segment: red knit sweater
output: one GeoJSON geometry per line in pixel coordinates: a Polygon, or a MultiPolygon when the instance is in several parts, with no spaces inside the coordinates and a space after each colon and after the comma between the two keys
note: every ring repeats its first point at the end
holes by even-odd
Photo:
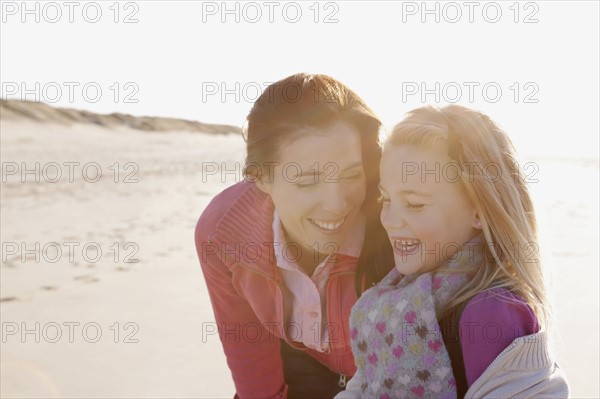
{"type": "Polygon", "coordinates": [[[195,234],[196,247],[206,282],[222,344],[239,398],[257,398],[284,397],[287,390],[284,378],[279,339],[285,339],[291,345],[303,350],[333,371],[351,377],[356,370],[350,345],[349,324],[350,311],[357,299],[354,283],[357,258],[337,254],[327,285],[326,307],[330,339],[330,351],[325,353],[320,353],[288,339],[285,334],[285,321],[289,311],[289,304],[285,299],[285,287],[279,269],[275,264],[272,227],[274,207],[270,197],[262,192],[252,183],[243,181],[228,188],[214,198],[204,211],[197,224],[195,234]]]}

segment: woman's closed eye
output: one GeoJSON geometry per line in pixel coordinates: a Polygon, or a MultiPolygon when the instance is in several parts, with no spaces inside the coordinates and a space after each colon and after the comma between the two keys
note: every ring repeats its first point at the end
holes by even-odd
{"type": "MultiPolygon", "coordinates": [[[[299,181],[295,183],[297,187],[306,189],[315,187],[317,185],[322,182],[325,183],[336,183],[339,181],[337,178],[331,177],[326,176],[321,179],[319,175],[313,175],[311,176],[307,176],[299,181]]],[[[361,179],[364,175],[362,171],[358,171],[351,174],[340,177],[340,180],[352,181],[361,179]]]]}
{"type": "Polygon", "coordinates": [[[343,176],[342,179],[349,180],[355,180],[360,178],[363,176],[363,172],[361,170],[360,172],[356,172],[348,175],[343,176]]]}
{"type": "Polygon", "coordinates": [[[316,181],[313,179],[310,179],[301,181],[295,183],[297,187],[302,189],[306,189],[314,187],[318,184],[318,181],[316,181]]]}
{"type": "MultiPolygon", "coordinates": [[[[422,210],[425,205],[426,204],[416,203],[406,202],[404,206],[410,210],[415,211],[417,211],[422,210]]],[[[378,203],[386,205],[391,203],[390,199],[385,197],[381,194],[377,199],[378,203]]]]}

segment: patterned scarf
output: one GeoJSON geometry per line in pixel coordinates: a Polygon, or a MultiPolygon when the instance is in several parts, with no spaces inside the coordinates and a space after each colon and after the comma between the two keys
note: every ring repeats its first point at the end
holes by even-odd
{"type": "MultiPolygon", "coordinates": [[[[353,308],[350,319],[352,349],[355,357],[357,372],[353,379],[358,377],[364,398],[456,398],[456,385],[449,356],[443,341],[438,319],[441,315],[439,311],[469,279],[469,275],[462,273],[431,272],[419,275],[402,276],[395,267],[379,284],[365,291],[353,308]]],[[[480,236],[468,242],[450,259],[442,266],[449,269],[462,268],[481,264],[483,257],[480,236]]]]}

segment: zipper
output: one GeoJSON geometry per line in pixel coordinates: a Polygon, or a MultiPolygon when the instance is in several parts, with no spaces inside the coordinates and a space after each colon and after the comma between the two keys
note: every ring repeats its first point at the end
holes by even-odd
{"type": "MultiPolygon", "coordinates": [[[[283,294],[283,287],[278,280],[267,274],[252,268],[246,266],[239,262],[235,262],[233,263],[239,267],[242,267],[251,272],[259,275],[274,283],[278,288],[278,292],[281,297],[282,305],[282,312],[285,312],[285,297],[283,294]]],[[[329,297],[329,289],[331,281],[331,277],[335,276],[346,275],[351,275],[356,273],[353,271],[351,272],[338,272],[330,274],[326,286],[326,292],[329,297]]],[[[340,374],[340,378],[337,384],[341,387],[345,387],[346,383],[346,374],[340,374]]],[[[282,330],[285,341],[293,347],[295,347],[288,338],[287,333],[283,327],[282,330]]],[[[330,301],[328,301],[326,308],[327,323],[330,323],[329,314],[330,301]]],[[[324,353],[331,354],[332,350],[332,345],[329,341],[327,351],[324,353]]],[[[342,365],[340,362],[340,369],[342,369],[342,365]]],[[[329,336],[329,329],[328,334],[329,336]]]]}
{"type": "MultiPolygon", "coordinates": [[[[338,272],[330,274],[326,284],[326,291],[327,297],[330,297],[329,293],[331,281],[333,276],[350,275],[355,274],[354,270],[353,272],[338,272]]],[[[328,327],[328,348],[326,352],[327,354],[331,354],[332,350],[331,335],[328,327]]],[[[329,300],[325,310],[327,318],[327,323],[330,323],[329,310],[331,303],[329,300]]],[[[340,374],[340,379],[338,383],[339,386],[342,387],[342,382],[345,386],[346,377],[344,374],[340,374]],[[343,383],[342,381],[342,375],[343,377],[343,383]]],[[[343,369],[343,366],[340,361],[339,365],[340,369],[343,369]]],[[[340,333],[341,331],[343,335],[343,328],[340,328],[340,333]]],[[[340,297],[340,303],[341,299],[340,297]]],[[[340,304],[341,309],[341,303],[340,304]]]]}
{"type": "Polygon", "coordinates": [[[345,388],[346,386],[346,375],[344,374],[340,374],[340,377],[338,382],[338,386],[342,388],[345,388]]]}

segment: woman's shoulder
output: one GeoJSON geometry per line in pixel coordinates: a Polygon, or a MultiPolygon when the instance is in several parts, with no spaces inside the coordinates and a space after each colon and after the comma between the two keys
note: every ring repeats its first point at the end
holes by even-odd
{"type": "Polygon", "coordinates": [[[210,201],[204,213],[218,209],[226,210],[233,206],[238,202],[244,198],[257,196],[260,191],[254,183],[243,180],[224,189],[210,201]]]}
{"type": "Polygon", "coordinates": [[[269,196],[265,194],[257,188],[255,184],[244,180],[233,185],[225,189],[214,197],[205,208],[198,220],[196,227],[196,237],[200,234],[206,235],[213,234],[222,230],[227,234],[238,233],[263,227],[272,219],[274,208],[269,196]]]}

